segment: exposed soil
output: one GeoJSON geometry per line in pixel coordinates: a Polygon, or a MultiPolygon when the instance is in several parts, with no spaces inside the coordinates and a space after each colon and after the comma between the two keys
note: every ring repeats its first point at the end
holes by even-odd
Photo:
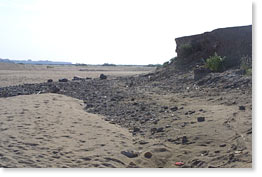
{"type": "Polygon", "coordinates": [[[0,97],[10,97],[20,95],[24,95],[50,93],[57,93],[73,97],[84,101],[86,112],[103,115],[104,120],[112,124],[117,124],[127,129],[132,133],[134,137],[141,138],[148,140],[157,140],[165,149],[151,150],[153,155],[160,152],[166,154],[160,157],[151,167],[176,167],[173,163],[182,161],[185,164],[180,167],[252,167],[252,77],[241,75],[238,70],[231,70],[221,73],[210,73],[198,81],[193,80],[193,72],[175,72],[171,70],[166,70],[154,73],[141,75],[137,77],[120,77],[103,80],[99,79],[91,79],[79,81],[58,82],[20,85],[0,88],[0,97]]]}

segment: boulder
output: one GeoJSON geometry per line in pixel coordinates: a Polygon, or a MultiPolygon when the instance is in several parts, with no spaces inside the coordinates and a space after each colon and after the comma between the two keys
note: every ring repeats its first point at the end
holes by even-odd
{"type": "Polygon", "coordinates": [[[101,74],[100,77],[101,80],[103,80],[107,79],[107,76],[103,74],[101,74]]]}

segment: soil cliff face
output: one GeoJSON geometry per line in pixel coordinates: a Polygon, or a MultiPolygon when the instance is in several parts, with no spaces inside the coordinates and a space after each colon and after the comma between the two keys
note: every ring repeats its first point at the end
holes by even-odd
{"type": "Polygon", "coordinates": [[[239,66],[241,57],[246,56],[252,57],[252,25],[248,25],[250,26],[245,26],[225,28],[218,29],[208,32],[201,34],[196,35],[177,38],[175,39],[177,46],[176,50],[177,54],[177,60],[182,64],[188,64],[200,62],[211,56],[216,52],[218,55],[226,57],[226,64],[228,67],[239,66]]]}

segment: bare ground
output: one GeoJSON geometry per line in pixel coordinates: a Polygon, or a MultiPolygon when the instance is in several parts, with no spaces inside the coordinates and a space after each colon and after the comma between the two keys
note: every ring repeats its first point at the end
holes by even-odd
{"type": "Polygon", "coordinates": [[[4,167],[117,167],[177,167],[174,162],[183,162],[183,167],[219,167],[226,168],[230,167],[245,168],[252,168],[252,93],[250,85],[250,78],[234,74],[235,70],[224,73],[211,75],[197,82],[191,79],[192,73],[173,75],[166,78],[161,76],[159,80],[157,75],[145,75],[141,77],[127,77],[117,78],[113,77],[108,80],[92,80],[80,82],[76,82],[30,85],[2,88],[0,95],[7,98],[1,98],[0,104],[1,126],[1,136],[4,140],[0,146],[4,153],[0,154],[0,164],[4,167]],[[60,89],[56,92],[64,95],[50,94],[43,94],[38,95],[34,93],[49,93],[48,88],[54,86],[60,89]],[[123,154],[122,151],[135,153],[137,157],[130,158],[123,154]],[[149,151],[153,156],[148,158],[143,155],[149,151]],[[43,137],[47,135],[48,139],[35,139],[38,135],[43,137]],[[91,148],[91,151],[81,151],[82,147],[91,148]],[[36,126],[37,121],[41,122],[42,130],[36,126]],[[14,96],[19,94],[35,94],[28,96],[14,96]],[[44,156],[37,157],[37,152],[41,152],[44,156]],[[70,152],[67,159],[64,152],[70,152]],[[21,118],[28,114],[22,123],[21,118]],[[94,114],[86,113],[83,108],[94,114]],[[21,158],[20,163],[15,159],[21,158]],[[82,102],[71,97],[83,100],[82,102]],[[36,134],[33,130],[41,132],[36,134]],[[201,86],[201,82],[207,83],[201,86]]]}

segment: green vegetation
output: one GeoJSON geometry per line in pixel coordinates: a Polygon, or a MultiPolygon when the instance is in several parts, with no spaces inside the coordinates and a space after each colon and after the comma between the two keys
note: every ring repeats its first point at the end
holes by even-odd
{"type": "Polygon", "coordinates": [[[53,66],[46,66],[47,69],[55,68],[53,66]]]}
{"type": "Polygon", "coordinates": [[[207,60],[206,58],[206,65],[205,63],[206,68],[207,68],[214,72],[220,72],[224,70],[225,68],[224,64],[225,58],[225,57],[218,56],[216,52],[215,53],[212,57],[211,55],[207,60]]]}
{"type": "Polygon", "coordinates": [[[147,65],[145,66],[147,67],[161,67],[161,64],[149,64],[147,65]]]}
{"type": "Polygon", "coordinates": [[[115,64],[105,63],[101,66],[117,66],[115,64]]]}
{"type": "Polygon", "coordinates": [[[242,57],[240,61],[241,61],[240,68],[240,69],[244,71],[244,74],[248,75],[252,75],[252,58],[248,56],[243,56],[245,57],[242,57]]]}

